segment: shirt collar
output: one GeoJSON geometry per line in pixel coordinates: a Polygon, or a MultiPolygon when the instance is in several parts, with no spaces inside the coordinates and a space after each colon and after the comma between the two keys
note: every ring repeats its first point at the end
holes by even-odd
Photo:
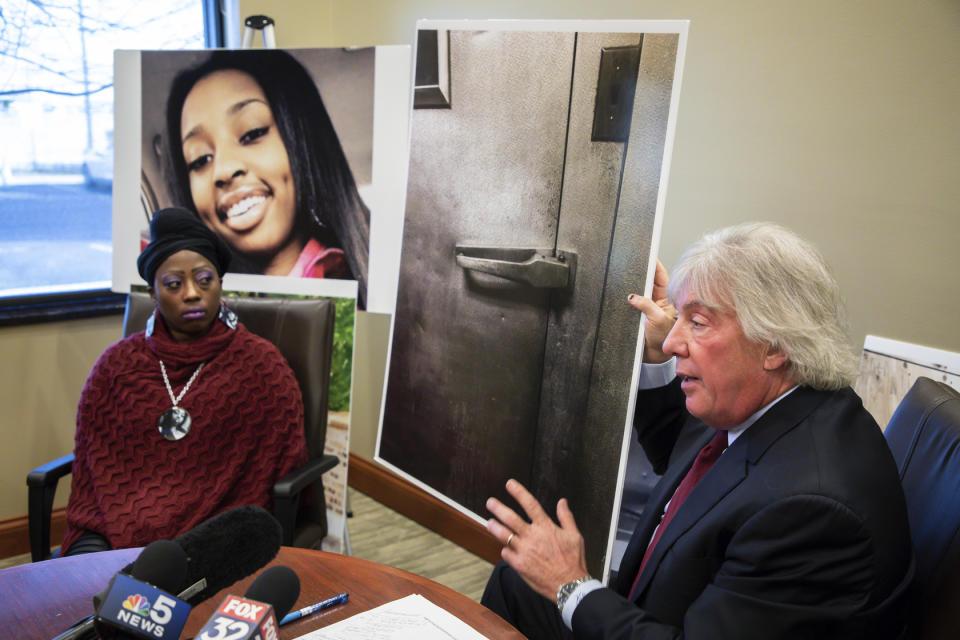
{"type": "MultiPolygon", "coordinates": [[[[664,386],[670,382],[676,377],[675,368],[676,359],[672,358],[666,362],[658,364],[643,363],[641,368],[638,389],[650,389],[664,386]]],[[[728,446],[732,444],[745,430],[753,424],[778,402],[797,389],[799,385],[795,385],[753,414],[740,424],[733,428],[728,430],[728,446]]]]}
{"type": "Polygon", "coordinates": [[[799,385],[795,385],[769,403],[754,413],[743,422],[727,431],[728,439],[728,446],[732,445],[735,440],[748,428],[756,422],[772,407],[788,395],[798,388],[799,385]]]}

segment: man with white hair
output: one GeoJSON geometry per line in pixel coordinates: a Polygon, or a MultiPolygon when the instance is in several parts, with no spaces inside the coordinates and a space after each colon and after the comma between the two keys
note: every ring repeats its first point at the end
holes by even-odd
{"type": "Polygon", "coordinates": [[[894,462],[880,430],[849,385],[856,372],[856,358],[846,339],[839,289],[821,256],[810,244],[778,225],[754,222],[705,235],[683,254],[671,280],[658,262],[652,299],[631,294],[628,303],[644,313],[645,345],[635,420],[636,433],[656,472],[662,474],[609,588],[587,575],[583,543],[565,498],[557,504],[558,527],[524,487],[512,479],[506,485],[529,519],[491,497],[486,505],[493,515],[486,528],[505,545],[482,601],[530,638],[853,638],[890,639],[902,637],[907,591],[912,578],[913,562],[904,497],[894,462]]]}

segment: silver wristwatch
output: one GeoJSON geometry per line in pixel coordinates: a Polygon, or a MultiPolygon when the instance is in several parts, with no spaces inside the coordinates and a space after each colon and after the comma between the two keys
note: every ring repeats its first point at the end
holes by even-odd
{"type": "Polygon", "coordinates": [[[565,605],[571,594],[582,584],[593,579],[590,575],[586,575],[561,585],[558,590],[557,595],[557,604],[558,610],[562,612],[565,605]]]}

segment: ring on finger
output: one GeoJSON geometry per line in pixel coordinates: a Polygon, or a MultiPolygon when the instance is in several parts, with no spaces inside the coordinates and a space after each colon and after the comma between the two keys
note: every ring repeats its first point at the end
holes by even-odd
{"type": "Polygon", "coordinates": [[[505,546],[510,546],[510,544],[515,534],[514,532],[511,532],[506,541],[505,546]]]}

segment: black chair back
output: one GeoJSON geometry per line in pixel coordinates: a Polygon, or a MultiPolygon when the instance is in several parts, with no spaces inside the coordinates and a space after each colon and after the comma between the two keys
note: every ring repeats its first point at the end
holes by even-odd
{"type": "MultiPolygon", "coordinates": [[[[304,405],[304,421],[310,460],[323,456],[325,442],[335,319],[335,303],[331,299],[261,298],[225,296],[224,300],[249,330],[273,343],[288,362],[300,386],[304,405]]],[[[123,337],[144,329],[147,319],[154,309],[154,304],[147,293],[134,292],[129,295],[123,323],[123,337]]],[[[317,523],[325,523],[325,505],[321,482],[314,485],[314,497],[306,520],[317,523]]]]}
{"type": "Polygon", "coordinates": [[[908,637],[919,639],[960,639],[960,498],[960,393],[948,385],[921,376],[915,383],[898,406],[885,431],[885,436],[897,462],[906,498],[911,533],[916,559],[915,599],[908,637]]]}

